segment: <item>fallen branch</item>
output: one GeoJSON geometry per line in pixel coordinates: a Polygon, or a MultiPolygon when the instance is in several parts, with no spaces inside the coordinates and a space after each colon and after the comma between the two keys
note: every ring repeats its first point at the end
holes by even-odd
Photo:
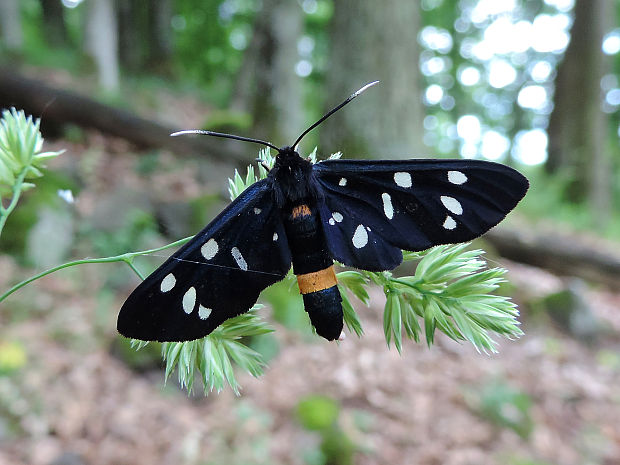
{"type": "Polygon", "coordinates": [[[43,117],[44,123],[62,127],[69,123],[85,128],[93,128],[107,134],[125,139],[140,148],[164,148],[181,155],[192,154],[204,155],[230,163],[246,163],[252,158],[247,155],[254,152],[243,151],[234,144],[223,141],[218,141],[205,137],[170,137],[171,133],[183,128],[172,128],[159,123],[144,119],[128,111],[97,102],[91,98],[69,91],[55,88],[36,80],[25,77],[5,68],[0,67],[0,108],[16,107],[35,117],[43,117]]]}
{"type": "Polygon", "coordinates": [[[604,284],[614,289],[620,289],[620,253],[616,250],[608,250],[603,245],[595,247],[587,244],[582,240],[572,237],[531,231],[520,228],[497,227],[487,233],[484,237],[497,251],[500,255],[515,261],[547,269],[559,275],[576,276],[587,280],[604,284]]]}

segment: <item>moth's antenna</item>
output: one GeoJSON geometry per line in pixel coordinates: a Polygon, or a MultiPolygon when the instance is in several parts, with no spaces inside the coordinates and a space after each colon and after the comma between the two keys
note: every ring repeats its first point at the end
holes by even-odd
{"type": "Polygon", "coordinates": [[[334,113],[343,107],[366,90],[371,87],[379,83],[379,80],[368,83],[364,86],[352,94],[344,101],[340,104],[331,110],[323,116],[316,122],[303,132],[298,138],[292,146],[294,150],[295,149],[303,137],[312,130],[334,113]]]}
{"type": "Polygon", "coordinates": [[[204,130],[183,130],[176,132],[172,133],[171,136],[177,136],[187,134],[196,134],[213,136],[218,137],[244,141],[261,144],[274,149],[279,152],[281,150],[274,145],[268,142],[257,139],[251,138],[235,135],[204,130]]]}

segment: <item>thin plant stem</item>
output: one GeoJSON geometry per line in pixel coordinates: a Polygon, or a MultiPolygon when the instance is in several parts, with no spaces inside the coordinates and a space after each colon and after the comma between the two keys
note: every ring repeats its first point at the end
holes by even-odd
{"type": "Polygon", "coordinates": [[[25,166],[22,170],[17,177],[14,185],[12,189],[12,197],[9,205],[5,208],[0,204],[0,237],[3,229],[8,217],[12,212],[16,206],[20,197],[23,183],[30,166],[25,166]]]}
{"type": "Polygon", "coordinates": [[[146,278],[134,264],[133,261],[126,260],[127,265],[136,273],[141,280],[143,280],[146,278]]]}
{"type": "Polygon", "coordinates": [[[424,291],[421,291],[418,284],[422,283],[419,279],[414,282],[407,282],[400,279],[394,278],[392,278],[391,281],[398,284],[423,292],[424,291]]]}
{"type": "Polygon", "coordinates": [[[120,255],[110,257],[86,259],[77,260],[65,263],[49,269],[31,277],[17,284],[0,296],[0,302],[21,288],[30,283],[54,272],[70,267],[84,264],[99,263],[103,263],[124,262],[129,265],[134,272],[144,281],[144,275],[137,269],[133,263],[133,259],[137,256],[146,255],[164,250],[170,248],[182,245],[188,242],[194,236],[190,236],[158,248],[142,251],[127,253],[120,255]]]}

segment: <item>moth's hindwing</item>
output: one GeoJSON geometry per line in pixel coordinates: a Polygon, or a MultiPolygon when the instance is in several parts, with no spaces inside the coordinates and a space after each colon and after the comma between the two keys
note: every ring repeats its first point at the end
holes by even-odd
{"type": "Polygon", "coordinates": [[[415,251],[424,250],[436,245],[465,242],[478,237],[500,222],[524,196],[529,186],[527,179],[515,170],[500,164],[477,160],[439,160],[420,159],[396,161],[330,160],[314,164],[313,171],[323,196],[319,205],[319,212],[330,251],[333,257],[344,264],[362,269],[376,271],[392,269],[402,261],[400,249],[415,251]]]}
{"type": "Polygon", "coordinates": [[[272,200],[271,186],[264,180],[254,184],[247,189],[187,244],[173,255],[131,294],[121,309],[117,324],[118,331],[125,336],[142,340],[173,341],[183,341],[196,339],[206,336],[225,320],[247,311],[255,302],[263,289],[283,278],[291,266],[291,257],[279,211],[272,200]]]}

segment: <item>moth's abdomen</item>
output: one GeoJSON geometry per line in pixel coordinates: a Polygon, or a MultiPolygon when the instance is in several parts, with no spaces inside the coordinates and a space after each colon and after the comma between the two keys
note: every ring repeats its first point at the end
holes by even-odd
{"type": "Polygon", "coordinates": [[[312,323],[319,335],[329,340],[333,340],[338,339],[342,332],[343,324],[343,313],[341,304],[342,298],[336,284],[329,288],[309,293],[303,295],[304,306],[310,317],[312,323]]]}
{"type": "Polygon", "coordinates": [[[294,272],[297,276],[300,292],[303,296],[305,309],[308,313],[312,323],[319,335],[329,340],[337,339],[341,334],[343,326],[343,315],[341,303],[342,299],[337,286],[337,281],[333,266],[333,261],[328,250],[316,209],[305,204],[301,204],[292,208],[289,214],[285,215],[284,222],[291,252],[294,272]]]}

